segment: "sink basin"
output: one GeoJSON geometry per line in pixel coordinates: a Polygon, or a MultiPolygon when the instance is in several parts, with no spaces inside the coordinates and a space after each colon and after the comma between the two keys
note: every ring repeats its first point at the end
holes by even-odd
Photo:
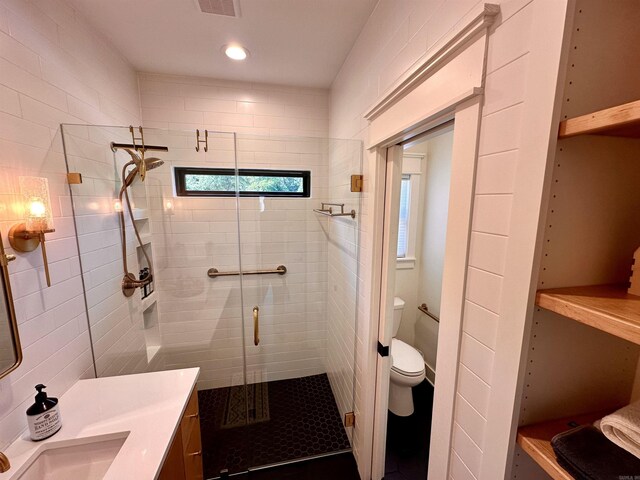
{"type": "Polygon", "coordinates": [[[95,480],[103,479],[109,468],[128,436],[128,431],[115,438],[94,437],[83,439],[77,444],[74,440],[72,445],[67,442],[53,442],[43,445],[43,449],[34,454],[32,458],[27,462],[26,469],[21,472],[17,472],[17,476],[10,478],[14,480],[68,480],[72,479],[95,480]]]}

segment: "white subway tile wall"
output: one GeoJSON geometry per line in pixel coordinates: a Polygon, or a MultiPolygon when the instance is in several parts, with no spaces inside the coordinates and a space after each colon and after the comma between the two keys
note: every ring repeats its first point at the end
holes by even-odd
{"type": "MultiPolygon", "coordinates": [[[[348,217],[328,218],[325,223],[328,234],[328,282],[327,315],[328,323],[327,356],[328,374],[339,411],[343,415],[354,410],[355,379],[354,374],[356,349],[355,324],[359,302],[358,289],[358,269],[360,234],[360,219],[362,211],[362,195],[351,192],[350,175],[360,173],[362,169],[362,143],[358,141],[346,141],[332,140],[329,157],[329,201],[336,203],[343,203],[345,211],[355,210],[356,214],[355,220],[348,217]]],[[[348,429],[347,433],[352,441],[353,429],[348,429]]]]}
{"type": "MultiPolygon", "coordinates": [[[[121,183],[121,167],[132,158],[124,151],[113,152],[110,147],[111,142],[131,143],[132,139],[128,128],[69,125],[63,125],[63,133],[67,160],[70,171],[82,172],[83,183],[71,187],[80,255],[96,370],[99,376],[138,373],[162,368],[161,357],[156,355],[153,333],[145,323],[144,307],[139,289],[128,299],[123,295],[121,287],[123,271],[120,225],[116,207],[116,202],[121,183]]],[[[144,263],[138,249],[128,213],[125,217],[127,228],[127,254],[128,270],[137,276],[144,263]]],[[[130,189],[136,219],[147,209],[146,185],[137,181],[130,189]]]]}
{"type": "Polygon", "coordinates": [[[91,355],[79,262],[59,126],[61,122],[101,124],[136,124],[140,122],[137,77],[130,65],[65,2],[56,0],[0,0],[0,184],[3,191],[0,218],[4,243],[8,246],[6,235],[11,225],[23,218],[18,182],[18,175],[46,176],[49,180],[56,232],[46,236],[51,271],[52,287],[46,287],[40,250],[19,256],[10,266],[17,314],[24,352],[23,365],[0,381],[0,450],[15,439],[26,426],[25,410],[33,401],[34,384],[45,383],[51,395],[60,396],[78,379],[93,375],[91,355]]]}
{"type": "MultiPolygon", "coordinates": [[[[506,247],[509,238],[511,203],[520,142],[522,105],[525,97],[528,60],[531,36],[532,0],[507,0],[497,2],[501,7],[501,21],[490,31],[485,96],[481,128],[469,276],[457,402],[467,402],[464,406],[456,405],[455,416],[456,426],[451,459],[451,478],[457,480],[479,478],[484,432],[490,392],[494,342],[500,316],[499,305],[506,247]],[[482,333],[479,322],[489,330],[482,333]]],[[[368,127],[363,115],[389,87],[425,53],[433,52],[456,32],[472,9],[480,3],[476,0],[447,0],[412,2],[380,0],[333,83],[331,90],[330,136],[368,140],[368,127]]],[[[372,200],[365,181],[361,226],[358,317],[355,408],[357,417],[372,415],[370,399],[374,391],[373,379],[365,373],[372,370],[368,362],[372,361],[371,330],[378,327],[370,322],[375,312],[370,312],[372,251],[369,233],[372,229],[370,212],[372,200]]],[[[370,470],[363,458],[371,448],[371,435],[367,422],[356,422],[353,444],[363,478],[370,470]]],[[[364,164],[365,179],[375,158],[369,154],[364,164]]],[[[353,335],[344,324],[343,336],[353,335]]]]}
{"type": "Polygon", "coordinates": [[[173,197],[173,166],[189,166],[235,168],[234,139],[230,134],[209,134],[209,152],[195,152],[193,132],[188,132],[188,137],[172,135],[171,139],[160,133],[148,137],[155,143],[168,144],[170,151],[162,156],[166,165],[149,173],[149,204],[160,316],[161,348],[167,369],[197,365],[202,368],[198,388],[215,388],[243,382],[243,355],[246,350],[249,382],[278,380],[326,372],[327,298],[327,253],[328,235],[324,218],[312,212],[327,196],[328,140],[317,138],[264,137],[242,134],[237,135],[238,168],[305,169],[311,171],[311,198],[241,198],[236,212],[236,198],[215,198],[173,197]],[[209,278],[206,270],[238,271],[241,259],[243,270],[270,269],[285,264],[288,273],[242,277],[242,295],[238,276],[209,278]],[[252,312],[254,306],[259,306],[260,344],[254,346],[252,312]],[[165,207],[171,201],[171,210],[165,207]]]}
{"type": "MultiPolygon", "coordinates": [[[[284,263],[290,269],[286,276],[244,277],[244,319],[249,381],[274,380],[327,371],[341,413],[353,410],[353,380],[357,253],[360,194],[350,192],[350,174],[361,173],[361,142],[300,138],[297,142],[278,135],[327,138],[328,128],[328,92],[323,90],[224,81],[194,77],[140,74],[144,124],[164,128],[238,131],[238,167],[311,169],[312,173],[312,199],[240,199],[241,241],[243,268],[271,268],[284,263]],[[345,209],[358,211],[357,218],[330,219],[311,212],[323,201],[345,203],[345,209]],[[261,326],[261,346],[253,346],[252,306],[260,306],[261,326]]],[[[238,269],[235,199],[175,199],[172,217],[163,214],[159,201],[152,202],[153,237],[158,259],[160,325],[167,366],[184,366],[199,362],[203,369],[200,389],[242,382],[242,335],[238,277],[210,279],[205,276],[206,268],[238,269]],[[176,241],[202,257],[196,266],[187,266],[176,241]]],[[[233,166],[232,144],[207,154],[194,152],[195,138],[193,132],[189,143],[169,153],[173,165],[233,166]]],[[[170,171],[154,170],[150,177],[159,181],[156,201],[172,195],[170,171]]]]}

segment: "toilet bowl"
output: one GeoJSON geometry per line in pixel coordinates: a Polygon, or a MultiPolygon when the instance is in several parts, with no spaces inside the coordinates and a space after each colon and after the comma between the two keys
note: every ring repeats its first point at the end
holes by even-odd
{"type": "MultiPolygon", "coordinates": [[[[423,357],[416,349],[401,340],[393,338],[391,342],[391,350],[392,364],[390,376],[389,405],[389,410],[397,416],[410,416],[414,411],[414,406],[412,394],[412,388],[422,382],[425,378],[425,366],[423,357]]],[[[394,300],[393,331],[393,336],[396,336],[399,329],[405,302],[397,296],[394,300]]]]}

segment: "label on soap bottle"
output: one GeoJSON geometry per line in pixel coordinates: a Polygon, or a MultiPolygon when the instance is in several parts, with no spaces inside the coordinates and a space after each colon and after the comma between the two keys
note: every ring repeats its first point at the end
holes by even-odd
{"type": "Polygon", "coordinates": [[[59,408],[57,405],[40,414],[27,416],[28,423],[31,439],[35,441],[43,440],[51,436],[61,428],[61,417],[59,412],[59,408]]]}

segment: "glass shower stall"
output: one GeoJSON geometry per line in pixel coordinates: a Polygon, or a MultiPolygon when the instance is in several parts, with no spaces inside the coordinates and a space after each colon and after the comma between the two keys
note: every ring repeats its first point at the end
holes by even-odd
{"type": "Polygon", "coordinates": [[[62,132],[68,172],[82,174],[82,182],[69,185],[75,223],[96,376],[109,376],[191,367],[201,368],[198,384],[205,478],[213,478],[292,461],[350,451],[351,429],[344,420],[354,408],[359,227],[362,193],[352,191],[351,176],[362,172],[362,144],[358,141],[321,138],[272,137],[220,132],[199,132],[199,143],[194,131],[143,129],[144,137],[126,127],[63,125],[62,132]],[[134,158],[131,153],[112,144],[136,144],[141,157],[142,140],[147,148],[144,154],[162,160],[147,171],[143,182],[138,174],[128,189],[131,207],[117,199],[122,186],[122,166],[134,158]],[[135,279],[151,275],[151,281],[128,296],[123,295],[123,254],[135,279]],[[123,249],[119,212],[124,212],[127,249],[123,249]]]}

